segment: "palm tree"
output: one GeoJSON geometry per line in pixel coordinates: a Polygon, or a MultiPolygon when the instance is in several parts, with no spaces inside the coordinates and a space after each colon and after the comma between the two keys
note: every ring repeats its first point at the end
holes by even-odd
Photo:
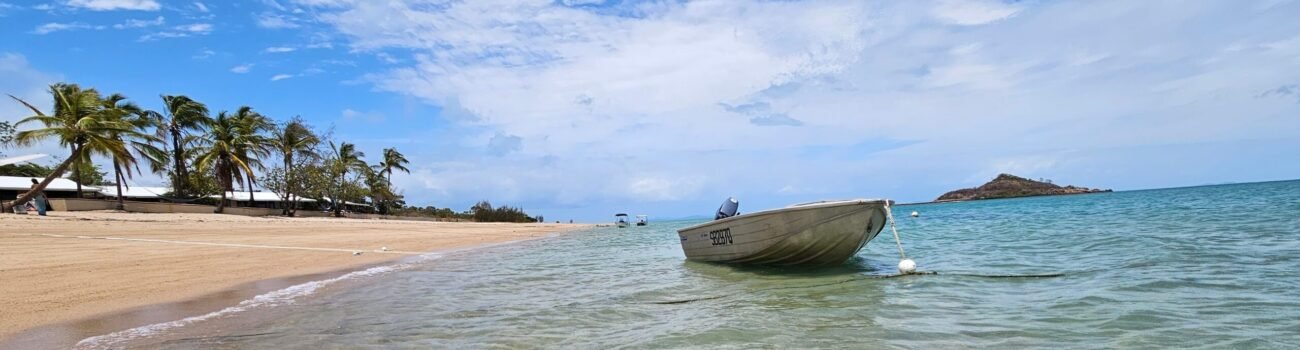
{"type": "MultiPolygon", "coordinates": [[[[143,110],[133,103],[125,102],[126,97],[120,94],[114,94],[103,100],[101,113],[104,120],[122,124],[127,128],[126,132],[112,132],[109,137],[123,143],[131,151],[141,156],[149,165],[151,172],[157,173],[162,171],[165,167],[167,156],[165,152],[153,144],[160,141],[157,137],[147,133],[148,129],[154,127],[158,124],[158,120],[152,117],[157,113],[152,114],[143,110]]],[[[117,197],[116,210],[125,210],[124,199],[122,195],[122,190],[125,180],[133,176],[132,167],[139,173],[139,161],[134,158],[113,157],[114,178],[116,183],[117,197]]]]}
{"type": "Polygon", "coordinates": [[[373,166],[372,171],[368,171],[364,174],[365,178],[365,183],[372,201],[382,214],[387,214],[388,208],[388,202],[395,201],[398,197],[393,191],[388,181],[384,176],[383,168],[384,163],[382,162],[373,166]]]}
{"type": "Polygon", "coordinates": [[[30,191],[20,196],[8,205],[0,205],[0,210],[7,212],[11,211],[13,206],[25,203],[45,188],[56,178],[62,175],[71,164],[88,159],[93,155],[105,155],[117,158],[131,158],[131,154],[122,141],[110,136],[131,131],[121,122],[104,119],[101,110],[102,104],[99,93],[93,89],[82,89],[74,84],[59,83],[50,86],[50,92],[53,97],[53,115],[47,115],[31,104],[11,95],[10,97],[22,104],[36,114],[18,121],[17,126],[33,123],[40,123],[44,128],[22,131],[15,135],[15,142],[21,146],[29,146],[48,139],[57,139],[60,144],[71,149],[69,157],[58,166],[30,191]]]}
{"type": "Polygon", "coordinates": [[[187,156],[185,147],[191,139],[186,134],[190,131],[201,131],[209,122],[208,110],[206,106],[183,95],[161,95],[167,115],[162,121],[161,125],[158,129],[159,137],[170,139],[173,164],[172,180],[174,196],[184,198],[186,194],[185,182],[188,178],[188,169],[185,163],[187,156]]]}
{"type": "Polygon", "coordinates": [[[233,191],[233,182],[238,181],[242,182],[241,172],[247,173],[252,171],[243,155],[247,154],[247,135],[242,134],[240,122],[223,111],[218,116],[207,123],[208,133],[201,139],[197,149],[196,168],[212,168],[223,188],[220,201],[214,212],[219,213],[223,212],[226,203],[227,193],[233,191]]]}
{"type": "Polygon", "coordinates": [[[319,144],[320,140],[304,122],[299,117],[295,117],[282,127],[274,131],[271,141],[272,147],[280,153],[284,166],[284,182],[287,189],[286,193],[284,214],[293,217],[296,211],[297,202],[293,197],[297,194],[296,187],[298,185],[294,167],[296,157],[318,157],[315,147],[319,144]]]}
{"type": "Polygon", "coordinates": [[[238,145],[240,157],[247,162],[248,170],[245,174],[247,189],[249,196],[249,206],[255,206],[254,191],[255,175],[252,170],[253,168],[264,169],[260,159],[269,156],[272,145],[267,137],[263,136],[265,131],[275,130],[275,125],[270,119],[254,111],[248,106],[241,106],[232,117],[237,125],[237,130],[244,141],[238,145]]]}
{"type": "MultiPolygon", "coordinates": [[[[384,180],[384,189],[388,194],[392,194],[392,189],[391,176],[394,170],[399,170],[405,173],[410,173],[409,169],[404,166],[410,163],[404,156],[394,148],[387,148],[383,150],[383,160],[373,168],[384,180]]],[[[385,196],[391,198],[395,198],[395,196],[385,196]]]]}
{"type": "Polygon", "coordinates": [[[355,149],[355,145],[350,143],[344,142],[337,146],[332,142],[329,143],[334,154],[331,164],[332,172],[337,174],[335,180],[336,189],[335,193],[331,198],[333,210],[336,217],[342,217],[341,208],[339,205],[339,197],[346,182],[346,176],[349,170],[355,170],[359,173],[364,173],[370,171],[370,169],[363,159],[364,153],[355,149]]]}
{"type": "Polygon", "coordinates": [[[405,156],[394,148],[387,148],[383,150],[383,160],[378,164],[381,168],[380,173],[386,175],[386,181],[391,188],[391,176],[394,170],[399,170],[405,173],[410,174],[409,169],[405,165],[411,163],[404,157],[405,156]]]}

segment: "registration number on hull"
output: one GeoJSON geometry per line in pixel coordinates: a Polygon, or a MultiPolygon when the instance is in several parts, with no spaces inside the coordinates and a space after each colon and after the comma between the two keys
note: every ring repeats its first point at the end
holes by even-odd
{"type": "Polygon", "coordinates": [[[734,243],[732,237],[729,227],[724,229],[714,230],[709,232],[708,236],[711,241],[711,245],[715,246],[722,245],[729,245],[734,243]]]}

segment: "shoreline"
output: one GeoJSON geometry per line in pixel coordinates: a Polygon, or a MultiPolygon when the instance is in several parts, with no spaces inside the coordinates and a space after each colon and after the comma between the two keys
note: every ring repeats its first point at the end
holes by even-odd
{"type": "Polygon", "coordinates": [[[0,235],[9,252],[0,254],[0,277],[15,283],[0,286],[0,306],[15,312],[0,324],[0,348],[67,348],[86,338],[218,312],[258,296],[299,285],[334,279],[356,272],[415,261],[430,254],[451,253],[549,237],[586,227],[590,225],[540,224],[460,223],[320,218],[256,218],[203,214],[141,214],[102,212],[58,212],[49,217],[0,216],[0,225],[17,229],[0,235]],[[67,250],[56,255],[41,252],[67,250]],[[378,248],[394,247],[389,252],[378,248]]]}

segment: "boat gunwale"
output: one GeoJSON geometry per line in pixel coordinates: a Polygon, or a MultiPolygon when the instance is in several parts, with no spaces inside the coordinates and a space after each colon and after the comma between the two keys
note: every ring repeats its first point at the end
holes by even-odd
{"type": "Polygon", "coordinates": [[[738,220],[741,218],[750,218],[784,212],[790,212],[803,210],[818,209],[842,206],[870,204],[882,204],[893,201],[886,199],[852,199],[849,200],[814,202],[810,204],[805,204],[771,209],[750,213],[732,216],[727,218],[717,220],[713,220],[677,230],[679,235],[684,232],[716,224],[720,224],[738,220]]]}

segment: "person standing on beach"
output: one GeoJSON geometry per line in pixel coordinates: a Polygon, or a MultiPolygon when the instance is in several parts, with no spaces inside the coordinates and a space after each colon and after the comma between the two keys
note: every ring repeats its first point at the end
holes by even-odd
{"type": "MultiPolygon", "coordinates": [[[[46,216],[46,212],[47,204],[45,196],[42,190],[35,193],[32,197],[31,201],[35,202],[35,205],[40,216],[46,216]]],[[[31,186],[31,190],[35,191],[39,183],[38,179],[32,178],[31,180],[32,184],[31,186]]]]}

